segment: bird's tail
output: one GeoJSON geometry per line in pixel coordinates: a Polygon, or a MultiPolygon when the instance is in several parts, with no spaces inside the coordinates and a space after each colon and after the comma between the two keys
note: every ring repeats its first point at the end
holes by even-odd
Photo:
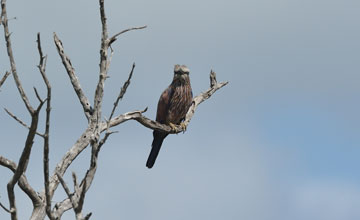
{"type": "Polygon", "coordinates": [[[156,131],[155,130],[153,135],[154,137],[152,144],[152,148],[146,164],[146,165],[149,169],[152,168],[155,162],[160,150],[161,146],[163,142],[163,141],[167,135],[167,134],[160,133],[156,131]]]}

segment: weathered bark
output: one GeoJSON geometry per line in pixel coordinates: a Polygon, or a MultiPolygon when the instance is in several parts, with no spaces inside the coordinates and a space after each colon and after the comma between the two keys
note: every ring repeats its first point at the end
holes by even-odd
{"type": "MultiPolygon", "coordinates": [[[[80,81],[77,77],[69,57],[66,54],[62,42],[54,32],[54,42],[62,62],[87,119],[88,123],[82,134],[57,164],[51,176],[49,172],[49,151],[51,100],[51,86],[46,74],[46,62],[47,56],[43,55],[40,39],[40,34],[37,35],[37,45],[40,58],[38,68],[47,89],[47,96],[45,100],[41,99],[35,88],[35,94],[40,103],[36,109],[32,107],[22,86],[18,76],[15,61],[12,50],[6,10],[6,0],[1,0],[1,12],[0,21],[3,25],[7,51],[12,72],[7,72],[0,81],[0,87],[11,73],[21,98],[32,119],[30,126],[6,109],[6,112],[19,123],[29,130],[22,154],[17,165],[15,162],[0,156],[0,165],[11,170],[13,174],[8,184],[8,193],[10,208],[5,207],[0,201],[0,206],[11,215],[12,220],[17,219],[17,209],[15,201],[14,187],[18,184],[23,191],[28,195],[33,204],[33,210],[30,220],[41,220],[47,216],[52,220],[60,219],[65,211],[73,209],[77,220],[90,219],[91,213],[83,215],[82,211],[86,195],[95,177],[98,164],[98,156],[102,147],[113,132],[109,129],[130,120],[135,120],[148,128],[174,134],[184,131],[182,126],[171,127],[152,120],[142,114],[147,110],[129,112],[113,117],[116,109],[126,92],[135,68],[135,62],[132,67],[128,78],[121,89],[108,119],[103,120],[102,108],[105,83],[114,51],[111,46],[121,34],[134,30],[144,29],[146,26],[128,28],[110,37],[108,33],[107,20],[104,5],[104,0],[99,0],[101,25],[100,63],[99,77],[94,94],[93,106],[80,86],[80,81]],[[44,189],[38,193],[29,185],[25,175],[35,135],[42,137],[44,141],[43,152],[44,189]],[[79,185],[75,172],[73,176],[74,191],[73,193],[62,178],[72,163],[87,147],[91,147],[91,155],[89,166],[79,185]],[[62,201],[52,206],[51,201],[60,183],[68,196],[62,201]],[[39,112],[46,101],[45,133],[38,132],[39,112]]],[[[211,97],[213,93],[227,84],[227,82],[217,83],[215,72],[211,71],[210,76],[210,88],[204,92],[193,98],[193,102],[186,115],[184,123],[186,128],[200,103],[211,97]]]]}

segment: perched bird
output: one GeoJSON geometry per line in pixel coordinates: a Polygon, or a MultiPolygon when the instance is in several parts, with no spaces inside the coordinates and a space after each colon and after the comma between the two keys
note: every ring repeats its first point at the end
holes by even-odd
{"type": "MultiPolygon", "coordinates": [[[[189,75],[189,69],[184,65],[175,65],[174,70],[174,75],[172,83],[169,86],[161,95],[158,103],[157,110],[156,121],[163,124],[169,125],[173,128],[175,124],[180,124],[185,129],[186,127],[182,122],[185,118],[187,112],[192,102],[192,92],[189,75]]],[[[152,148],[146,164],[147,168],[152,168],[154,164],[159,152],[164,139],[169,133],[153,130],[153,137],[152,148]]]]}

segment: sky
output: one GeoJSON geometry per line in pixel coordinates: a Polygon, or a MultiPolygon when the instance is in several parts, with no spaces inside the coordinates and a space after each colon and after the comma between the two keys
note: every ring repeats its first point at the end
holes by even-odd
{"type": "MultiPolygon", "coordinates": [[[[152,131],[131,120],[115,128],[118,133],[111,136],[100,153],[97,175],[86,197],[83,212],[93,212],[92,219],[179,219],[319,220],[356,220],[360,218],[360,159],[360,86],[360,2],[356,0],[221,0],[174,1],[156,0],[105,0],[110,36],[128,27],[148,25],[146,29],[123,34],[113,45],[114,54],[105,88],[103,111],[105,117],[110,115],[113,103],[134,62],[136,66],[131,83],[124,98],[119,105],[116,114],[149,108],[145,115],[154,119],[159,96],[172,80],[174,63],[188,65],[194,96],[209,88],[209,75],[211,68],[216,72],[218,81],[230,82],[199,106],[185,133],[167,137],[154,167],[149,170],[145,166],[152,139],[152,131]]],[[[86,119],[53,43],[53,31],[61,39],[86,95],[92,101],[98,76],[101,26],[97,1],[80,0],[47,1],[43,0],[29,1],[8,1],[8,17],[13,19],[9,21],[14,53],[19,76],[33,106],[38,104],[32,87],[37,88],[43,98],[47,94],[36,65],[39,61],[36,45],[36,34],[40,31],[43,50],[48,56],[47,73],[53,89],[50,140],[50,170],[54,170],[56,164],[73,144],[86,127],[86,119]]],[[[17,162],[25,141],[27,131],[11,118],[1,109],[6,108],[29,124],[30,118],[17,92],[13,79],[9,77],[0,90],[0,154],[17,162]]],[[[42,155],[42,140],[36,137],[26,175],[31,185],[38,191],[43,190],[42,155]]],[[[71,166],[63,178],[71,185],[71,171],[82,177],[89,165],[90,150],[86,149],[71,166]]],[[[28,219],[31,212],[31,202],[17,187],[16,196],[20,219],[28,219]]],[[[6,168],[0,167],[0,202],[8,206],[6,186],[12,174],[6,168]]],[[[0,42],[0,74],[10,69],[2,36],[0,42]]],[[[66,197],[63,189],[59,187],[53,199],[53,205],[66,197]]],[[[75,219],[71,210],[64,214],[63,219],[75,219]]],[[[0,209],[0,219],[9,219],[9,215],[0,209]]],[[[44,108],[40,122],[40,131],[44,130],[44,108]]]]}

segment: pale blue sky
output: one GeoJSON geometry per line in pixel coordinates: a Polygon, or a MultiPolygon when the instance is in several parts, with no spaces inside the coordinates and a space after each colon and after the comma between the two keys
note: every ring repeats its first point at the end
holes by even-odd
{"type": "MultiPolygon", "coordinates": [[[[220,90],[209,100],[200,105],[185,134],[171,135],[166,139],[154,169],[148,170],[145,165],[152,140],[152,131],[132,121],[115,128],[120,132],[111,136],[100,154],[100,162],[95,180],[87,195],[84,212],[93,212],[93,219],[179,219],[319,220],[354,220],[360,218],[360,161],[360,86],[360,2],[356,0],[262,0],[184,1],[106,0],[109,33],[113,34],[128,27],[148,25],[147,29],[125,34],[114,44],[115,52],[105,90],[104,115],[108,116],[114,100],[134,61],[136,66],[132,83],[118,109],[117,114],[148,107],[147,117],[154,118],[158,97],[171,81],[173,64],[186,64],[189,68],[194,95],[208,88],[210,68],[217,72],[219,81],[230,81],[229,85],[220,90]]],[[[52,36],[54,31],[58,34],[75,68],[83,88],[92,101],[98,72],[100,29],[98,1],[80,0],[44,1],[8,1],[8,16],[18,18],[10,21],[14,53],[20,77],[34,106],[37,102],[31,87],[36,86],[44,98],[45,90],[37,69],[38,57],[35,40],[37,31],[41,33],[44,53],[48,54],[47,73],[53,87],[53,99],[50,158],[51,170],[86,127],[86,120],[53,43],[52,36]]],[[[0,154],[17,161],[25,141],[26,130],[6,115],[5,111],[0,111],[0,154]]],[[[10,78],[0,90],[0,108],[5,107],[29,123],[29,117],[10,78]]],[[[35,142],[27,176],[31,184],[38,190],[43,189],[42,162],[42,140],[38,138],[35,142]]],[[[70,184],[72,170],[82,177],[89,164],[89,149],[69,169],[64,179],[70,184]]],[[[31,211],[31,202],[19,189],[16,193],[21,219],[27,219],[31,211]]],[[[6,186],[11,174],[6,168],[0,168],[0,202],[7,204],[6,186]]],[[[0,41],[0,74],[9,69],[3,36],[0,41]]],[[[60,187],[52,202],[60,201],[66,196],[60,187]]],[[[64,219],[74,219],[73,211],[64,214],[64,219]]],[[[0,209],[0,219],[6,219],[10,216],[0,209]]]]}

